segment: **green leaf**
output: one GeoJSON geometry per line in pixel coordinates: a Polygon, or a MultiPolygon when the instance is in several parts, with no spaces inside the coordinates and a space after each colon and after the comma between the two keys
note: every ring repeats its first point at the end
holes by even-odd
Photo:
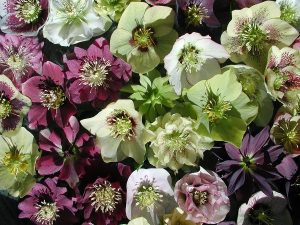
{"type": "Polygon", "coordinates": [[[140,84],[147,89],[151,87],[152,86],[151,81],[147,76],[140,74],[140,84]]]}
{"type": "Polygon", "coordinates": [[[135,93],[134,93],[131,95],[130,96],[131,99],[139,101],[143,101],[144,99],[142,95],[140,94],[142,93],[137,92],[135,93]]]}

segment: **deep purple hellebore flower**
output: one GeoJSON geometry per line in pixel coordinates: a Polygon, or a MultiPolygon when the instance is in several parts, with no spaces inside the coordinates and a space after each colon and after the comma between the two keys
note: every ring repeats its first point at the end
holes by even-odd
{"type": "Polygon", "coordinates": [[[39,225],[71,225],[76,223],[76,218],[74,215],[76,210],[73,206],[73,201],[64,195],[67,193],[67,188],[57,186],[57,179],[55,178],[52,179],[48,178],[43,183],[38,183],[34,185],[31,191],[25,199],[20,203],[18,207],[21,211],[19,218],[27,218],[31,220],[34,224],[39,225]]]}
{"type": "Polygon", "coordinates": [[[225,177],[229,178],[229,184],[228,189],[229,195],[233,194],[237,190],[244,185],[246,179],[250,177],[257,183],[262,191],[267,195],[272,196],[272,189],[268,181],[273,180],[280,179],[281,177],[276,171],[271,164],[268,164],[267,159],[264,153],[267,152],[271,160],[271,162],[275,161],[282,152],[283,148],[278,145],[266,149],[262,148],[269,143],[269,127],[265,127],[261,132],[254,137],[248,134],[244,137],[242,145],[240,149],[230,144],[225,144],[225,146],[227,153],[231,159],[220,163],[217,166],[217,173],[222,171],[227,173],[225,177]]]}

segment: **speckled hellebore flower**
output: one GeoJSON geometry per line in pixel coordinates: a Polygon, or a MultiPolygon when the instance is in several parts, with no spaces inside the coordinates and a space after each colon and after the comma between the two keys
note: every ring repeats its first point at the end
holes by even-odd
{"type": "Polygon", "coordinates": [[[267,148],[263,147],[268,144],[269,140],[269,127],[265,127],[263,130],[254,137],[249,134],[245,135],[241,148],[237,148],[231,144],[227,143],[225,145],[226,151],[228,155],[231,159],[217,164],[217,172],[226,172],[225,176],[229,181],[228,191],[230,195],[236,192],[240,188],[244,185],[246,179],[250,179],[255,181],[258,185],[261,190],[268,195],[272,195],[272,188],[268,181],[273,180],[279,179],[281,178],[272,165],[264,166],[268,163],[268,159],[269,158],[265,157],[265,152],[270,158],[271,162],[276,161],[279,155],[282,153],[283,149],[281,146],[277,145],[267,148]]]}
{"type": "Polygon", "coordinates": [[[219,141],[225,141],[233,144],[236,146],[240,146],[248,124],[255,119],[258,109],[257,105],[253,104],[248,97],[242,90],[242,85],[238,82],[237,77],[234,72],[234,70],[230,70],[221,74],[215,75],[212,79],[200,81],[188,90],[187,95],[188,99],[199,107],[198,114],[198,118],[200,122],[198,132],[202,135],[210,137],[214,140],[219,141]]]}
{"type": "Polygon", "coordinates": [[[6,136],[0,134],[0,177],[1,181],[0,185],[0,189],[8,191],[8,193],[15,197],[23,197],[31,188],[35,183],[35,163],[38,156],[38,148],[35,142],[33,135],[28,131],[22,127],[15,134],[6,136]]]}
{"type": "Polygon", "coordinates": [[[141,2],[131,2],[122,15],[117,28],[112,35],[110,44],[112,53],[128,62],[132,67],[133,72],[140,73],[146,73],[154,69],[159,64],[163,62],[163,58],[169,53],[177,37],[177,33],[173,28],[175,17],[175,13],[172,8],[164,6],[156,6],[150,7],[147,3],[141,2]]]}
{"type": "Polygon", "coordinates": [[[141,163],[144,161],[144,157],[146,150],[145,145],[149,140],[149,135],[142,122],[142,117],[140,113],[135,110],[133,100],[121,99],[112,103],[111,103],[94,117],[87,119],[81,120],[81,124],[94,135],[96,135],[96,144],[100,147],[102,159],[106,162],[117,162],[129,157],[133,158],[136,162],[141,163]]]}
{"type": "Polygon", "coordinates": [[[227,187],[223,180],[215,173],[212,171],[206,171],[204,168],[200,167],[200,171],[195,173],[187,174],[182,178],[176,182],[175,189],[175,197],[176,201],[181,209],[187,214],[187,219],[192,221],[196,223],[215,224],[224,220],[226,216],[230,209],[230,203],[229,199],[227,195],[227,187]]]}
{"type": "Polygon", "coordinates": [[[66,224],[71,225],[76,223],[77,221],[74,214],[75,214],[76,210],[73,206],[73,201],[64,195],[67,193],[67,188],[58,186],[57,182],[57,178],[47,178],[43,183],[39,183],[35,184],[25,199],[19,203],[18,207],[21,212],[19,215],[19,218],[26,218],[31,220],[34,224],[39,225],[61,225],[66,224]]]}
{"type": "Polygon", "coordinates": [[[58,44],[62,46],[69,46],[81,42],[89,40],[93,37],[100,35],[105,32],[110,28],[111,24],[111,20],[105,16],[101,16],[96,14],[94,10],[93,4],[93,0],[51,0],[50,3],[50,10],[49,17],[44,27],[43,32],[44,37],[53,43],[58,44]]]}
{"type": "Polygon", "coordinates": [[[292,44],[299,34],[296,29],[286,22],[280,19],[281,12],[278,4],[272,1],[266,1],[251,7],[238,10],[234,10],[232,13],[232,19],[228,25],[227,30],[221,35],[221,43],[230,54],[231,55],[230,59],[235,63],[242,62],[257,69],[261,72],[263,72],[265,68],[268,51],[272,45],[279,46],[288,46],[292,44]]]}
{"type": "Polygon", "coordinates": [[[7,33],[20,35],[27,36],[37,36],[40,29],[42,29],[48,17],[48,0],[2,0],[0,6],[0,18],[3,17],[0,21],[0,27],[3,33],[7,33]]]}
{"type": "Polygon", "coordinates": [[[264,76],[257,70],[251,67],[244,65],[228,65],[230,66],[223,67],[221,71],[226,71],[232,69],[236,72],[237,79],[242,85],[243,92],[248,96],[252,103],[258,106],[258,112],[257,116],[254,121],[257,126],[263,127],[267,125],[270,121],[272,117],[273,113],[273,102],[271,97],[268,93],[265,85],[264,76]]]}
{"type": "Polygon", "coordinates": [[[171,214],[166,214],[164,217],[163,221],[163,225],[179,225],[202,225],[199,223],[195,223],[192,221],[187,219],[187,215],[183,210],[178,207],[176,208],[175,208],[171,214]]]}
{"type": "Polygon", "coordinates": [[[182,13],[184,20],[184,24],[187,26],[198,27],[204,24],[209,27],[216,27],[220,26],[220,23],[215,15],[213,11],[213,7],[215,0],[177,0],[177,7],[179,11],[179,13],[182,13]]]}
{"type": "Polygon", "coordinates": [[[299,30],[300,28],[300,2],[297,0],[276,0],[276,4],[277,2],[280,6],[281,14],[281,19],[287,22],[299,30]]]}
{"type": "Polygon", "coordinates": [[[25,82],[22,86],[22,93],[30,98],[33,104],[28,114],[28,120],[30,129],[35,129],[39,127],[46,128],[51,122],[55,122],[59,127],[63,128],[68,122],[70,117],[76,113],[76,109],[69,101],[66,94],[65,74],[62,72],[62,68],[58,65],[48,61],[43,64],[42,72],[42,76],[36,76],[32,77],[25,82]]]}
{"type": "Polygon", "coordinates": [[[270,93],[273,97],[281,102],[290,109],[290,111],[300,112],[300,65],[299,67],[300,59],[300,51],[287,47],[280,49],[273,45],[269,52],[268,59],[268,63],[265,72],[265,79],[268,89],[270,93]]]}
{"type": "Polygon", "coordinates": [[[43,56],[42,51],[43,43],[40,43],[38,39],[33,37],[26,37],[14,35],[7,34],[5,35],[0,35],[0,73],[4,74],[11,79],[14,84],[20,89],[22,83],[23,83],[35,73],[41,74],[42,70],[42,66],[43,56]]]}
{"type": "Polygon", "coordinates": [[[107,40],[103,38],[98,38],[91,44],[87,50],[77,47],[74,48],[74,55],[65,57],[64,61],[67,65],[68,69],[66,75],[69,81],[68,89],[71,101],[77,104],[91,102],[93,106],[97,106],[104,101],[110,99],[117,99],[118,97],[119,91],[123,84],[123,83],[128,82],[131,77],[131,67],[127,63],[120,59],[113,56],[109,49],[109,44],[107,40]]]}
{"type": "Polygon", "coordinates": [[[176,206],[172,184],[171,176],[166,170],[162,169],[155,169],[152,168],[148,169],[139,169],[133,172],[130,176],[127,182],[127,191],[126,214],[128,219],[132,219],[140,217],[144,217],[150,225],[156,225],[161,223],[159,222],[163,219],[163,215],[171,212],[176,206]]]}
{"type": "Polygon", "coordinates": [[[18,89],[14,86],[12,82],[8,77],[4,75],[0,75],[0,133],[13,131],[22,126],[23,118],[27,113],[31,104],[30,99],[20,93],[18,89]]]}
{"type": "Polygon", "coordinates": [[[179,113],[174,114],[168,113],[163,116],[156,119],[153,123],[149,125],[148,129],[153,133],[153,137],[150,143],[150,150],[148,153],[148,159],[150,163],[156,167],[168,167],[173,170],[177,171],[185,165],[190,166],[196,166],[197,159],[202,158],[204,151],[213,148],[213,139],[199,135],[196,130],[195,125],[196,121],[192,120],[193,119],[186,117],[182,117],[179,113]]]}
{"type": "Polygon", "coordinates": [[[257,192],[249,199],[247,204],[245,203],[241,205],[238,212],[237,225],[255,225],[259,224],[264,225],[292,225],[293,223],[291,216],[288,209],[287,203],[287,199],[281,194],[277,192],[273,191],[273,196],[267,196],[262,192],[257,192]]]}
{"type": "Polygon", "coordinates": [[[224,63],[230,56],[227,52],[222,45],[218,44],[211,40],[210,36],[202,36],[201,34],[193,32],[193,33],[184,35],[178,38],[175,43],[170,53],[164,58],[164,62],[165,68],[169,77],[170,84],[174,86],[175,92],[180,96],[182,88],[189,88],[195,84],[199,81],[208,79],[217,74],[221,74],[221,71],[219,63],[224,63]]]}
{"type": "Polygon", "coordinates": [[[293,155],[296,156],[300,155],[300,116],[293,116],[288,113],[283,113],[276,118],[272,127],[270,131],[271,135],[271,139],[276,143],[274,144],[282,145],[284,146],[284,150],[288,153],[293,155]]]}

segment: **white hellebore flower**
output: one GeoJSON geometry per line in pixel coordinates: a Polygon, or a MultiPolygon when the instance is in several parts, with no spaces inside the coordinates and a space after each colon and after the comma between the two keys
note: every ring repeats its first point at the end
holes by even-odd
{"type": "Polygon", "coordinates": [[[144,156],[146,152],[145,144],[147,143],[150,138],[142,122],[142,115],[136,111],[132,100],[125,99],[121,99],[109,105],[95,116],[91,118],[82,120],[81,122],[82,126],[88,130],[94,135],[96,135],[96,141],[101,150],[101,156],[105,162],[117,162],[129,157],[133,158],[136,162],[141,163],[144,161],[144,156]]]}
{"type": "Polygon", "coordinates": [[[218,44],[211,40],[210,36],[203,36],[200,34],[195,32],[190,34],[186,34],[178,38],[173,47],[171,51],[164,59],[165,68],[169,77],[170,84],[174,85],[175,92],[180,95],[183,88],[189,88],[201,80],[206,80],[217,74],[220,74],[221,72],[219,63],[224,63],[230,56],[222,45],[218,44]]]}
{"type": "Polygon", "coordinates": [[[51,0],[50,3],[50,13],[47,21],[44,27],[43,31],[44,37],[55,44],[59,44],[62,46],[67,46],[81,42],[89,40],[93,37],[100,35],[105,32],[109,29],[112,23],[110,19],[106,17],[100,16],[94,11],[93,4],[93,0],[51,0]]]}

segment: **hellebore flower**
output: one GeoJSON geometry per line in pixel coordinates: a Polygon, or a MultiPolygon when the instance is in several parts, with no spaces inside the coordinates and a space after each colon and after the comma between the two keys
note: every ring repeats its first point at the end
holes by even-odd
{"type": "Polygon", "coordinates": [[[36,129],[39,127],[47,127],[50,123],[54,121],[59,127],[63,128],[68,122],[70,117],[75,114],[76,111],[74,106],[71,104],[69,102],[66,95],[65,75],[62,71],[61,67],[49,61],[43,64],[42,72],[42,76],[36,76],[32,77],[25,82],[22,86],[22,91],[24,95],[28,96],[31,100],[33,104],[29,111],[28,116],[29,127],[32,129],[36,129]]]}
{"type": "Polygon", "coordinates": [[[241,83],[243,92],[248,96],[252,103],[258,106],[258,112],[257,116],[254,121],[256,125],[263,127],[267,125],[270,121],[272,117],[273,113],[273,102],[271,97],[268,93],[264,81],[264,76],[260,72],[253,68],[248,66],[242,65],[230,65],[222,68],[223,72],[230,69],[234,70],[237,77],[237,80],[241,83]]]}
{"type": "Polygon", "coordinates": [[[190,34],[186,34],[180,37],[176,41],[170,53],[164,58],[164,62],[165,68],[169,77],[170,84],[174,86],[175,92],[180,96],[182,88],[189,88],[201,80],[205,80],[210,78],[217,74],[221,74],[221,71],[219,63],[224,63],[230,56],[227,52],[222,45],[218,44],[211,40],[210,36],[203,36],[200,34],[195,32],[190,34]]]}
{"type": "Polygon", "coordinates": [[[154,69],[158,65],[163,62],[163,58],[170,52],[173,44],[177,38],[177,32],[172,28],[174,24],[175,14],[172,8],[164,6],[155,6],[151,7],[147,4],[143,2],[131,2],[122,15],[117,28],[112,35],[110,44],[112,53],[128,62],[132,67],[133,72],[140,73],[146,73],[154,69]]]}
{"type": "Polygon", "coordinates": [[[220,23],[215,15],[213,11],[213,7],[215,0],[178,0],[177,3],[177,7],[179,11],[179,13],[182,13],[184,20],[184,24],[187,26],[198,27],[204,24],[209,27],[216,27],[220,26],[220,23]]]}
{"type": "Polygon", "coordinates": [[[0,35],[0,73],[4,74],[9,77],[16,87],[20,88],[22,83],[23,83],[35,73],[41,74],[42,70],[42,66],[43,56],[42,51],[43,43],[39,43],[38,38],[27,37],[5,34],[7,35],[0,35]]]}
{"type": "Polygon", "coordinates": [[[69,122],[66,127],[63,128],[63,135],[56,132],[45,129],[40,131],[39,140],[39,147],[43,152],[42,156],[38,159],[37,164],[37,169],[40,175],[51,175],[59,172],[59,177],[57,179],[64,180],[68,183],[70,187],[74,188],[79,181],[79,179],[85,175],[85,167],[89,165],[94,156],[100,153],[100,151],[95,145],[93,138],[86,132],[82,131],[78,121],[74,116],[71,116],[69,122]]]}
{"type": "Polygon", "coordinates": [[[146,219],[142,217],[139,217],[134,219],[130,221],[129,221],[128,225],[150,225],[146,219]]]}
{"type": "Polygon", "coordinates": [[[149,135],[142,122],[142,115],[135,110],[133,102],[131,100],[121,99],[110,104],[95,116],[91,118],[82,120],[81,121],[82,126],[88,130],[94,135],[96,135],[96,144],[100,147],[102,159],[106,162],[117,162],[129,157],[133,158],[137,162],[141,164],[144,160],[144,156],[146,151],[145,145],[149,139],[149,135]]]}
{"type": "Polygon", "coordinates": [[[295,156],[300,155],[300,116],[292,116],[287,113],[283,113],[285,114],[280,115],[276,118],[272,127],[270,131],[271,135],[271,139],[273,140],[275,144],[282,145],[283,145],[286,152],[295,156]]]}
{"type": "Polygon", "coordinates": [[[23,120],[23,116],[25,116],[29,110],[31,103],[30,99],[20,93],[13,84],[11,80],[4,75],[0,75],[0,134],[6,132],[13,131],[21,127],[23,120]]]}
{"type": "Polygon", "coordinates": [[[163,225],[179,225],[177,224],[184,225],[201,225],[197,223],[197,224],[191,221],[186,219],[187,215],[185,212],[178,207],[176,208],[175,208],[171,214],[168,214],[164,216],[163,225]]]}
{"type": "Polygon", "coordinates": [[[3,17],[0,21],[0,27],[2,32],[7,33],[20,35],[27,36],[37,36],[40,29],[42,29],[48,17],[48,0],[2,0],[0,8],[0,18],[3,17]]]}
{"type": "Polygon", "coordinates": [[[231,144],[224,144],[228,155],[232,159],[217,164],[217,172],[223,171],[227,173],[226,177],[228,178],[229,182],[228,191],[230,195],[234,193],[241,187],[243,186],[246,180],[250,178],[254,180],[259,186],[262,191],[268,195],[272,195],[272,188],[268,182],[272,180],[278,179],[282,178],[275,171],[272,165],[267,166],[267,157],[265,157],[264,152],[268,154],[272,162],[276,160],[279,154],[282,153],[282,147],[278,145],[265,149],[264,146],[268,144],[269,140],[269,127],[265,127],[261,132],[254,137],[249,134],[245,135],[242,145],[240,149],[237,148],[231,144]]]}
{"type": "Polygon", "coordinates": [[[277,192],[273,191],[273,196],[267,196],[262,192],[257,192],[249,199],[247,204],[245,203],[239,208],[237,221],[237,225],[254,225],[258,224],[273,225],[283,225],[281,224],[289,225],[293,225],[292,219],[288,210],[287,205],[287,201],[283,195],[277,192]]]}
{"type": "Polygon", "coordinates": [[[56,177],[52,179],[48,178],[42,183],[38,183],[34,185],[32,189],[24,200],[20,202],[18,207],[21,211],[18,218],[27,218],[31,220],[34,224],[39,225],[59,225],[66,224],[71,225],[76,223],[76,219],[74,215],[76,210],[73,206],[73,201],[64,195],[67,193],[67,188],[58,186],[56,177]]]}
{"type": "Polygon", "coordinates": [[[53,43],[58,44],[62,46],[69,46],[81,42],[89,40],[94,36],[98,36],[105,32],[110,28],[111,24],[111,20],[104,16],[97,15],[94,9],[93,4],[93,0],[51,0],[50,3],[50,10],[49,17],[44,27],[43,32],[44,37],[53,43]]]}
{"type": "Polygon", "coordinates": [[[154,225],[159,224],[162,219],[164,214],[169,213],[174,209],[176,204],[174,200],[174,194],[173,189],[171,185],[172,182],[170,174],[164,169],[139,169],[133,172],[130,176],[127,182],[127,191],[126,214],[129,220],[140,217],[144,217],[150,225],[154,225]]]}
{"type": "Polygon", "coordinates": [[[289,24],[293,26],[299,30],[300,28],[300,2],[297,0],[276,0],[276,3],[280,5],[281,15],[280,19],[281,18],[284,21],[288,22],[289,24]]]}
{"type": "Polygon", "coordinates": [[[93,106],[97,105],[102,102],[108,99],[116,99],[119,91],[123,83],[127,82],[131,77],[131,69],[129,65],[122,60],[113,56],[109,50],[109,42],[103,38],[97,38],[90,46],[87,50],[75,47],[74,52],[74,57],[69,57],[64,60],[68,67],[68,71],[66,73],[70,83],[68,90],[70,95],[70,98],[74,103],[79,104],[91,101],[93,106]]]}
{"type": "Polygon", "coordinates": [[[294,49],[299,50],[300,50],[300,35],[294,42],[291,47],[294,49]]]}
{"type": "Polygon", "coordinates": [[[190,166],[196,166],[196,162],[198,159],[203,157],[203,151],[213,148],[213,140],[207,137],[204,137],[198,134],[195,128],[196,121],[186,117],[181,117],[181,115],[177,113],[175,114],[167,113],[162,117],[158,117],[153,123],[148,126],[149,130],[153,133],[153,137],[150,143],[150,150],[148,154],[148,159],[150,163],[156,167],[168,167],[173,170],[177,171],[185,165],[190,166]]]}
{"type": "Polygon", "coordinates": [[[192,221],[196,223],[200,223],[213,224],[223,221],[230,209],[230,203],[229,199],[227,195],[227,189],[226,185],[222,179],[218,175],[212,171],[206,171],[204,168],[200,167],[200,171],[195,173],[187,174],[182,178],[178,180],[175,186],[175,197],[176,201],[181,209],[187,214],[187,219],[192,221]]]}
{"type": "Polygon", "coordinates": [[[15,197],[22,197],[27,194],[27,193],[35,183],[35,163],[38,156],[38,148],[35,142],[33,135],[28,131],[22,127],[15,134],[7,136],[0,135],[0,178],[1,182],[0,185],[0,189],[9,191],[7,192],[15,197]]]}
{"type": "Polygon", "coordinates": [[[252,103],[246,94],[242,90],[242,86],[238,81],[233,69],[222,74],[216,75],[212,79],[200,81],[187,91],[187,96],[190,101],[199,107],[198,114],[198,120],[200,124],[198,130],[199,134],[209,137],[217,141],[226,141],[235,145],[236,146],[240,146],[242,141],[243,136],[249,123],[254,120],[257,114],[258,107],[252,103]]]}
{"type": "Polygon", "coordinates": [[[232,19],[228,25],[227,31],[223,32],[221,39],[222,44],[231,56],[230,58],[234,63],[242,62],[257,69],[261,72],[263,72],[265,68],[268,51],[271,46],[288,46],[292,44],[299,34],[297,30],[286,22],[280,19],[281,12],[280,11],[280,6],[276,3],[272,1],[265,1],[250,8],[246,8],[239,10],[234,10],[232,13],[232,19]]]}

